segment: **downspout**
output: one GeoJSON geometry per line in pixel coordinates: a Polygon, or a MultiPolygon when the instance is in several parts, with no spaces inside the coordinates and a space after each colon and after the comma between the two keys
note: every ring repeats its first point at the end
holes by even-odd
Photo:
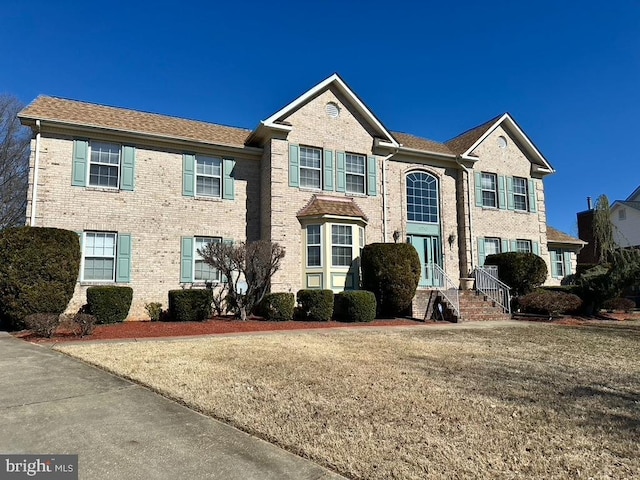
{"type": "Polygon", "coordinates": [[[38,181],[39,174],[40,152],[41,125],[40,120],[36,120],[36,127],[37,129],[35,141],[35,153],[34,166],[33,185],[32,189],[31,210],[29,226],[35,227],[37,197],[38,181]]]}
{"type": "Polygon", "coordinates": [[[398,153],[399,149],[400,148],[396,148],[394,152],[388,155],[382,159],[382,192],[383,214],[383,242],[387,243],[388,239],[387,216],[387,193],[386,170],[386,162],[391,158],[398,153]]]}
{"type": "MultiPolygon", "coordinates": [[[[473,249],[473,218],[471,200],[471,190],[470,177],[471,173],[468,168],[461,163],[459,155],[456,159],[456,163],[466,172],[467,176],[467,203],[468,207],[469,227],[470,256],[471,263],[470,267],[472,272],[475,264],[474,260],[473,249]]],[[[467,276],[470,272],[466,272],[467,276]]]]}

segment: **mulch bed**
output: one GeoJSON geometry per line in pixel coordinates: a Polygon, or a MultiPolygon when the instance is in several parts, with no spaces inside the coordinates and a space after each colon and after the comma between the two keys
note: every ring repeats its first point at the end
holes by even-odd
{"type": "Polygon", "coordinates": [[[51,338],[40,338],[28,331],[16,332],[14,335],[25,340],[38,343],[46,343],[66,341],[83,341],[129,339],[163,337],[176,337],[200,335],[251,332],[257,332],[344,327],[359,327],[363,328],[385,326],[424,325],[424,322],[405,319],[375,320],[369,323],[323,322],[295,321],[279,322],[273,322],[255,318],[243,321],[223,317],[201,322],[165,322],[131,321],[118,324],[104,325],[98,325],[91,335],[80,338],[67,331],[61,329],[51,338]]]}

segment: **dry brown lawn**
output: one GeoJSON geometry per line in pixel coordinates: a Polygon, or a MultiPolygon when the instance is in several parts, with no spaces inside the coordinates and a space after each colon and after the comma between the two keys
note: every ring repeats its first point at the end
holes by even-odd
{"type": "Polygon", "coordinates": [[[462,478],[495,479],[531,478],[620,479],[640,478],[640,321],[578,326],[521,323],[485,328],[454,326],[450,328],[390,329],[383,331],[326,331],[212,338],[195,340],[59,346],[59,350],[143,384],[163,394],[355,479],[443,479],[462,478]]]}

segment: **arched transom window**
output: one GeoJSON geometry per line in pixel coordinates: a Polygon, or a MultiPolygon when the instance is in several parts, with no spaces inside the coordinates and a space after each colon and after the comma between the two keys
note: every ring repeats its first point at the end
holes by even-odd
{"type": "Polygon", "coordinates": [[[433,176],[424,172],[412,172],[407,175],[407,209],[408,221],[431,223],[438,223],[438,186],[437,179],[433,176]]]}

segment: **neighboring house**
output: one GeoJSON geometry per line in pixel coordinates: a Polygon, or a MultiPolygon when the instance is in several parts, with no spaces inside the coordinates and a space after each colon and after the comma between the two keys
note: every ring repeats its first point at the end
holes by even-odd
{"type": "Polygon", "coordinates": [[[611,221],[614,227],[613,231],[615,243],[619,246],[624,248],[631,247],[640,247],[640,186],[625,200],[617,200],[612,203],[611,208],[611,221]]]}
{"type": "MultiPolygon", "coordinates": [[[[196,251],[208,242],[270,240],[286,246],[286,256],[272,282],[272,291],[294,291],[304,288],[350,289],[359,287],[359,254],[365,243],[407,241],[415,245],[423,265],[420,289],[439,287],[443,271],[457,285],[492,253],[521,250],[538,254],[551,266],[543,178],[555,171],[507,112],[443,144],[388,129],[338,75],[331,76],[249,130],[45,96],[40,96],[19,114],[22,123],[33,129],[28,216],[30,225],[58,227],[78,231],[82,241],[82,267],[70,311],[84,304],[87,285],[120,284],[133,286],[134,299],[129,318],[145,318],[144,303],[158,301],[166,304],[168,290],[220,281],[220,275],[203,262],[196,251]]],[[[563,254],[567,244],[559,242],[563,254]]]]}
{"type": "Polygon", "coordinates": [[[577,255],[586,244],[586,242],[555,229],[547,225],[547,242],[549,254],[549,273],[549,277],[546,283],[548,285],[560,285],[563,279],[568,276],[576,273],[577,263],[577,255]]]}

